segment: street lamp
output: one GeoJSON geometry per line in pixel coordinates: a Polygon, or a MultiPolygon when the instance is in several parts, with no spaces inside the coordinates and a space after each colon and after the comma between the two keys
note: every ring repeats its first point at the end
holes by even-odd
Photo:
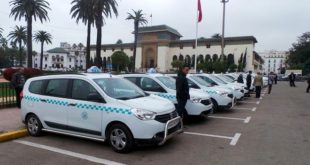
{"type": "Polygon", "coordinates": [[[227,2],[228,4],[229,0],[222,0],[221,3],[223,3],[223,18],[222,22],[223,20],[222,25],[222,36],[221,51],[221,55],[220,59],[223,59],[224,51],[225,44],[224,41],[225,43],[224,39],[225,35],[224,37],[225,29],[225,7],[227,2]]]}

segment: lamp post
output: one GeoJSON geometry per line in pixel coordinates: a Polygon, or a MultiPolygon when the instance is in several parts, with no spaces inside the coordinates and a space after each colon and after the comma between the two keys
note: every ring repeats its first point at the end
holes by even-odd
{"type": "Polygon", "coordinates": [[[226,3],[230,2],[228,1],[230,0],[222,0],[221,3],[223,3],[223,13],[222,28],[222,34],[221,49],[221,55],[220,59],[222,60],[223,59],[224,51],[225,43],[224,39],[225,35],[224,37],[225,29],[225,11],[226,3]]]}

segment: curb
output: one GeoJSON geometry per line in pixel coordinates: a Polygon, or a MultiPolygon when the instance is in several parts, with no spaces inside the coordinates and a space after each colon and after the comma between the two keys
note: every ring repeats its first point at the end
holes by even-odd
{"type": "Polygon", "coordinates": [[[27,129],[19,129],[21,130],[16,130],[3,133],[0,134],[0,142],[8,141],[11,140],[27,136],[28,134],[27,129]]]}

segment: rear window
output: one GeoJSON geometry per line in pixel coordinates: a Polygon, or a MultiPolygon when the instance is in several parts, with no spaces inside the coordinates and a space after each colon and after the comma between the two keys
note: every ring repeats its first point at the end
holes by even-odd
{"type": "Polygon", "coordinates": [[[51,96],[61,97],[65,97],[67,93],[67,89],[69,80],[67,79],[57,79],[53,80],[49,80],[49,81],[45,90],[45,94],[51,96]]]}
{"type": "Polygon", "coordinates": [[[34,81],[30,83],[29,87],[29,91],[32,93],[37,94],[41,94],[42,89],[43,85],[43,82],[45,81],[39,80],[38,81],[34,81]]]}

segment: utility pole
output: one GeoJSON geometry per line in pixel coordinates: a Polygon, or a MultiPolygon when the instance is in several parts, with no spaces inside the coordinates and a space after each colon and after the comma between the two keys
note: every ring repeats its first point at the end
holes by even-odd
{"type": "Polygon", "coordinates": [[[222,0],[221,3],[223,3],[223,13],[222,28],[222,34],[221,49],[221,53],[220,60],[223,60],[224,52],[225,42],[224,38],[225,38],[224,32],[225,34],[225,11],[226,3],[230,2],[228,1],[230,0],[222,0]]]}

